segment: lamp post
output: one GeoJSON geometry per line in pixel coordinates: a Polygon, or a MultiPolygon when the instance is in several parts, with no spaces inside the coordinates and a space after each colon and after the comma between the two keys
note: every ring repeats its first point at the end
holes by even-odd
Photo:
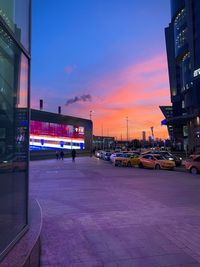
{"type": "Polygon", "coordinates": [[[128,116],[126,116],[126,121],[127,135],[127,144],[129,140],[129,128],[128,121],[129,123],[128,118],[128,116]]]}
{"type": "Polygon", "coordinates": [[[91,123],[91,134],[90,149],[90,157],[92,157],[93,151],[93,127],[92,116],[93,110],[90,110],[89,115],[89,116],[91,123]]]}
{"type": "Polygon", "coordinates": [[[89,115],[90,120],[92,120],[92,116],[93,110],[90,110],[89,115]]]}

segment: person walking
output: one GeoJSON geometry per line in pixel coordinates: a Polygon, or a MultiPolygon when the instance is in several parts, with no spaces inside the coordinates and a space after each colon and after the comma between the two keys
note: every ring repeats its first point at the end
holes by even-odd
{"type": "Polygon", "coordinates": [[[75,162],[76,152],[75,148],[74,150],[73,148],[71,153],[72,157],[72,161],[75,162]]]}
{"type": "Polygon", "coordinates": [[[59,154],[57,150],[56,153],[56,159],[59,160],[59,154]]]}
{"type": "Polygon", "coordinates": [[[61,150],[60,155],[60,157],[63,161],[64,157],[64,152],[61,150]]]}

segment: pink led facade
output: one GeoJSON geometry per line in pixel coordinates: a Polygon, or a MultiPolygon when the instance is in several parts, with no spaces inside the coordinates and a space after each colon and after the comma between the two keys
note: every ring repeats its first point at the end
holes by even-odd
{"type": "Polygon", "coordinates": [[[30,123],[30,149],[32,150],[44,148],[45,149],[84,149],[84,127],[82,127],[75,125],[69,125],[53,123],[48,122],[36,121],[32,120],[30,123]]]}

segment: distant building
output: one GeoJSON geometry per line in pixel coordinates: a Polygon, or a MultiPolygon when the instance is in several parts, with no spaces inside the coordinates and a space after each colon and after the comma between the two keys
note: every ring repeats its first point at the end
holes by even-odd
{"type": "Polygon", "coordinates": [[[173,136],[176,147],[180,149],[189,149],[189,151],[200,149],[200,95],[199,91],[200,85],[200,1],[196,0],[171,0],[171,21],[169,25],[165,30],[168,62],[169,77],[170,85],[171,99],[173,111],[173,117],[166,120],[166,124],[173,126],[173,136]]]}
{"type": "Polygon", "coordinates": [[[115,148],[115,139],[114,137],[106,136],[97,136],[93,135],[93,148],[105,150],[103,149],[111,149],[115,148]]]}
{"type": "Polygon", "coordinates": [[[144,131],[142,131],[142,141],[145,142],[146,140],[146,132],[144,131]]]}

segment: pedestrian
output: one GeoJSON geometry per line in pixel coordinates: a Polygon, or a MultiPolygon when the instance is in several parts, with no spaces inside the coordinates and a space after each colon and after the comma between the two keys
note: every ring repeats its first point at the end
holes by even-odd
{"type": "Polygon", "coordinates": [[[75,148],[74,150],[73,148],[71,153],[72,157],[72,161],[75,162],[76,152],[75,148]]]}
{"type": "Polygon", "coordinates": [[[60,157],[63,161],[64,157],[64,152],[61,150],[60,155],[60,157]]]}
{"type": "Polygon", "coordinates": [[[59,154],[57,150],[56,153],[56,159],[59,160],[59,154]]]}

